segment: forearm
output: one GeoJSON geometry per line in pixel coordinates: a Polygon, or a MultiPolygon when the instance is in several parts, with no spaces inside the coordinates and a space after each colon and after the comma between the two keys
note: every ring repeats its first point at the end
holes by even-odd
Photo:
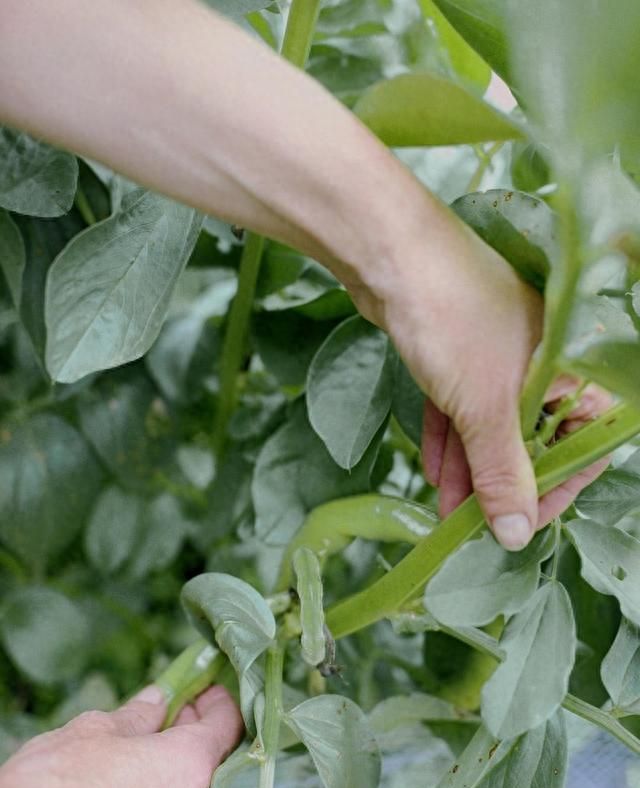
{"type": "Polygon", "coordinates": [[[79,0],[0,0],[0,119],[50,141],[106,163],[135,180],[196,207],[295,246],[325,263],[355,292],[380,290],[379,282],[393,275],[393,244],[424,232],[424,222],[431,220],[431,233],[450,232],[444,210],[354,117],[317,84],[242,31],[193,0],[105,0],[97,5],[79,0]]]}

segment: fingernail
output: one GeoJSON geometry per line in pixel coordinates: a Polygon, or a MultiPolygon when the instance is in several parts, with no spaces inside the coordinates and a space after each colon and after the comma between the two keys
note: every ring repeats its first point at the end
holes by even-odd
{"type": "Polygon", "coordinates": [[[143,689],[131,698],[131,701],[138,701],[156,705],[166,701],[165,695],[158,685],[151,684],[143,689]]]}
{"type": "Polygon", "coordinates": [[[495,536],[499,543],[506,549],[510,551],[517,551],[523,549],[530,541],[533,534],[531,525],[527,516],[521,513],[498,516],[493,520],[492,527],[495,536]]]}

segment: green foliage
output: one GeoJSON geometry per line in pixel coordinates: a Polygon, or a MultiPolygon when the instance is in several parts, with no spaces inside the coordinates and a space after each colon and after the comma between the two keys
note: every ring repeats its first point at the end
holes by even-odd
{"type": "MultiPolygon", "coordinates": [[[[6,128],[0,135],[0,761],[27,738],[91,707],[109,708],[147,681],[157,680],[168,696],[168,725],[183,704],[213,681],[224,682],[239,698],[253,744],[246,742],[216,773],[213,785],[231,788],[314,785],[347,788],[422,784],[442,788],[562,788],[568,765],[563,707],[610,731],[638,754],[640,743],[617,719],[640,717],[640,591],[638,413],[640,382],[640,221],[637,70],[638,9],[626,0],[614,12],[600,0],[590,4],[477,0],[326,0],[311,42],[308,71],[391,146],[417,146],[397,153],[473,230],[546,298],[545,340],[532,365],[522,407],[542,492],[624,443],[612,468],[580,495],[574,507],[521,553],[506,553],[482,527],[482,514],[473,498],[440,524],[435,491],[423,480],[419,452],[425,397],[384,333],[357,315],[351,296],[329,272],[299,251],[253,236],[255,295],[247,294],[244,243],[225,223],[137,187],[111,171],[6,128]],[[557,371],[571,372],[611,390],[624,402],[593,426],[545,448],[535,430],[542,393],[557,371]],[[507,80],[520,104],[511,117],[501,114],[482,98],[492,70],[507,80]],[[230,307],[237,294],[247,302],[228,382],[230,307]],[[230,417],[217,422],[226,402],[236,403],[230,417]]],[[[283,31],[282,3],[210,0],[212,6],[275,46],[283,31]]]]}

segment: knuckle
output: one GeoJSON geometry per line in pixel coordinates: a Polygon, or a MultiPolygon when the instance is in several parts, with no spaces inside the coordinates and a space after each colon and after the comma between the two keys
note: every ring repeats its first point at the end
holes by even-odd
{"type": "Polygon", "coordinates": [[[522,487],[522,477],[514,467],[494,465],[496,466],[487,466],[472,470],[473,485],[475,490],[484,498],[485,502],[500,501],[512,495],[522,487]]]}
{"type": "Polygon", "coordinates": [[[90,710],[82,713],[68,723],[65,728],[71,729],[76,733],[83,733],[88,734],[103,733],[111,729],[112,725],[110,715],[106,712],[95,710],[90,710]]]}

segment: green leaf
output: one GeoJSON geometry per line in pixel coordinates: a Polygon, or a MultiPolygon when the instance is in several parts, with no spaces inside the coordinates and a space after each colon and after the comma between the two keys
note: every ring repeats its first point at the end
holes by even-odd
{"type": "Polygon", "coordinates": [[[619,602],[623,615],[635,624],[640,626],[640,541],[619,529],[601,525],[591,520],[573,520],[566,525],[567,531],[581,558],[582,564],[582,576],[598,592],[614,596],[619,602]]]}
{"type": "Polygon", "coordinates": [[[158,335],[167,312],[173,288],[196,242],[202,219],[195,211],[152,193],[137,190],[125,197],[118,213],[86,230],[71,241],[54,262],[48,274],[45,310],[47,330],[46,362],[48,371],[56,381],[73,382],[92,372],[120,365],[139,357],[147,351],[158,335]]]}
{"type": "Polygon", "coordinates": [[[421,446],[423,418],[426,397],[415,381],[405,364],[398,355],[395,371],[395,375],[391,409],[393,415],[406,435],[417,447],[421,446]]]}
{"type": "Polygon", "coordinates": [[[510,616],[520,611],[537,589],[540,577],[540,564],[550,556],[554,547],[554,535],[552,529],[547,529],[538,535],[526,549],[516,553],[505,551],[487,531],[481,538],[469,542],[451,556],[426,587],[424,598],[425,607],[439,621],[449,626],[487,625],[500,614],[510,616]]]}
{"type": "Polygon", "coordinates": [[[405,147],[468,144],[490,141],[518,139],[523,136],[521,129],[509,119],[460,85],[439,75],[418,72],[396,76],[373,86],[362,95],[354,107],[355,114],[388,146],[405,147]]]}
{"type": "Polygon", "coordinates": [[[75,429],[58,417],[41,413],[15,429],[5,428],[0,446],[0,539],[35,571],[43,571],[69,545],[80,529],[97,492],[100,478],[100,471],[85,441],[75,429]]]}
{"type": "Polygon", "coordinates": [[[256,515],[256,534],[263,540],[273,544],[287,544],[302,524],[307,513],[321,504],[335,498],[369,491],[371,473],[379,448],[384,426],[371,443],[360,462],[349,473],[336,465],[323,444],[309,424],[304,401],[298,400],[293,406],[290,418],[263,445],[258,455],[252,485],[252,494],[256,515]]]}
{"type": "Polygon", "coordinates": [[[15,308],[19,311],[22,295],[22,281],[26,260],[26,254],[23,240],[19,230],[9,215],[4,211],[0,210],[0,270],[8,287],[15,308]]]}
{"type": "Polygon", "coordinates": [[[236,577],[220,573],[204,573],[190,580],[183,588],[181,598],[188,616],[196,628],[210,641],[215,641],[228,657],[239,674],[243,674],[272,643],[275,636],[275,620],[265,600],[253,587],[236,577]]]}
{"type": "Polygon", "coordinates": [[[323,588],[319,562],[314,552],[305,547],[301,547],[294,552],[293,559],[293,565],[296,576],[296,588],[300,602],[300,616],[302,631],[301,642],[303,659],[308,665],[316,666],[324,660],[326,647],[324,625],[323,594],[323,588]]]}
{"type": "Polygon", "coordinates": [[[511,177],[514,187],[519,190],[526,192],[534,192],[548,184],[553,180],[547,160],[543,155],[540,147],[530,143],[514,143],[512,150],[511,177]]]}
{"type": "Polygon", "coordinates": [[[478,718],[473,715],[458,708],[443,699],[422,693],[412,693],[408,695],[403,695],[387,698],[376,705],[369,715],[369,722],[375,734],[382,734],[404,725],[409,725],[419,722],[431,723],[448,722],[461,722],[472,725],[478,725],[478,718]]]}
{"type": "Polygon", "coordinates": [[[533,0],[525,4],[515,0],[508,0],[508,22],[514,74],[528,112],[540,128],[541,139],[551,147],[557,170],[580,177],[586,159],[620,150],[623,160],[628,159],[635,165],[640,163],[640,144],[637,131],[640,120],[640,94],[637,89],[637,54],[640,48],[640,5],[634,0],[619,0],[613,13],[608,0],[591,0],[587,10],[583,0],[533,0]],[[598,52],[598,57],[589,57],[590,52],[598,52]]]}
{"type": "Polygon", "coordinates": [[[393,390],[393,369],[395,359],[389,349],[388,338],[383,332],[359,316],[355,316],[341,324],[329,335],[314,357],[308,372],[306,394],[310,422],[337,464],[348,470],[354,467],[361,459],[389,412],[393,390]]]}
{"type": "Polygon", "coordinates": [[[144,502],[137,496],[125,492],[116,486],[109,486],[101,493],[97,500],[85,532],[85,547],[88,557],[95,568],[108,575],[121,568],[131,553],[140,536],[140,532],[143,526],[142,517],[144,502]]]}
{"type": "Polygon", "coordinates": [[[50,718],[50,726],[55,727],[61,727],[83,712],[92,710],[113,711],[118,705],[118,698],[113,688],[102,673],[95,673],[88,676],[77,689],[67,696],[56,708],[50,718]]]}
{"type": "Polygon", "coordinates": [[[506,0],[433,0],[451,24],[460,34],[486,61],[496,73],[506,81],[510,82],[510,71],[506,30],[506,0]]]}
{"type": "Polygon", "coordinates": [[[0,635],[4,648],[17,666],[34,681],[41,684],[50,684],[77,677],[83,669],[89,652],[89,632],[88,623],[84,615],[72,601],[59,592],[34,586],[21,588],[12,593],[4,600],[0,609],[0,635]]]}
{"type": "Polygon", "coordinates": [[[640,508],[640,451],[636,451],[627,461],[618,467],[609,469],[580,493],[576,501],[576,506],[579,511],[588,518],[604,525],[614,525],[627,515],[640,508]]]}
{"type": "Polygon", "coordinates": [[[380,776],[380,757],[376,741],[369,727],[366,716],[355,703],[348,698],[336,695],[323,695],[304,701],[283,716],[283,720],[301,739],[309,751],[325,788],[370,788],[378,784],[380,776]]]}
{"type": "Polygon", "coordinates": [[[579,357],[568,360],[562,363],[563,369],[579,376],[587,378],[613,393],[618,394],[626,400],[640,406],[640,340],[636,342],[612,341],[593,344],[579,357]]]}
{"type": "Polygon", "coordinates": [[[142,521],[140,534],[127,566],[127,574],[136,578],[143,578],[153,572],[161,571],[169,566],[178,555],[188,531],[189,524],[182,511],[178,500],[169,493],[164,493],[146,505],[142,521]]]}
{"type": "Polygon", "coordinates": [[[567,692],[570,673],[574,662],[576,643],[575,624],[570,600],[564,587],[556,582],[548,582],[537,591],[526,607],[509,620],[500,643],[506,656],[482,690],[482,717],[490,731],[499,738],[511,738],[537,727],[547,720],[557,711],[567,692]]]}
{"type": "Polygon", "coordinates": [[[71,154],[53,148],[36,140],[24,133],[11,130],[7,128],[0,128],[0,207],[23,214],[48,218],[61,216],[69,211],[73,204],[78,176],[78,166],[76,158],[71,154]]]}
{"type": "Polygon", "coordinates": [[[521,277],[539,290],[543,290],[552,262],[556,255],[555,218],[553,213],[542,200],[521,192],[498,189],[480,193],[468,194],[455,201],[451,207],[479,236],[503,256],[515,269],[521,277]]]}
{"type": "Polygon", "coordinates": [[[464,752],[441,781],[437,788],[524,788],[563,788],[567,769],[568,749],[567,735],[563,716],[560,710],[549,720],[519,737],[501,742],[495,739],[485,727],[481,727],[464,752]]]}
{"type": "Polygon", "coordinates": [[[614,643],[602,662],[601,669],[602,680],[614,705],[623,709],[629,708],[640,702],[640,628],[623,618],[614,643]]]}

